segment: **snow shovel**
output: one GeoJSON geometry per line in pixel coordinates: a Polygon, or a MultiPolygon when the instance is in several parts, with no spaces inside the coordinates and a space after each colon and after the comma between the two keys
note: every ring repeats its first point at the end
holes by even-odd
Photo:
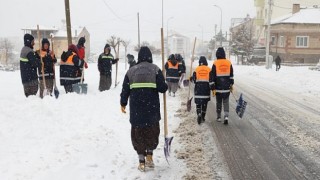
{"type": "Polygon", "coordinates": [[[82,68],[82,73],[80,83],[74,84],[72,85],[73,91],[77,93],[78,94],[87,94],[88,84],[84,83],[83,84],[84,75],[84,71],[85,67],[82,68]]]}
{"type": "MultiPolygon", "coordinates": [[[[53,66],[54,80],[54,93],[56,100],[59,96],[59,91],[56,85],[56,81],[55,70],[55,65],[53,62],[53,66]]],[[[50,35],[51,39],[49,40],[51,40],[51,44],[52,52],[54,52],[53,49],[53,36],[54,36],[52,32],[50,35]]]]}
{"type": "MultiPolygon", "coordinates": [[[[191,102],[193,98],[191,97],[190,99],[190,94],[191,86],[189,85],[190,83],[189,79],[188,81],[189,89],[188,94],[187,109],[188,112],[192,111],[191,110],[191,102]]],[[[194,44],[193,48],[192,57],[190,61],[191,62],[190,65],[191,63],[190,68],[190,76],[188,77],[191,77],[192,73],[192,67],[194,59],[194,54],[195,50],[196,40],[197,39],[195,36],[194,44]]]]}
{"type": "MultiPolygon", "coordinates": [[[[167,117],[166,100],[166,93],[163,93],[164,112],[164,136],[165,140],[164,147],[164,153],[166,160],[168,163],[169,165],[168,158],[170,155],[171,145],[173,138],[174,137],[168,137],[167,117]]],[[[163,76],[165,76],[165,72],[164,57],[164,43],[163,28],[161,28],[161,39],[162,57],[162,70],[163,76]]]]}
{"type": "Polygon", "coordinates": [[[243,100],[242,93],[241,93],[239,98],[238,101],[233,93],[232,92],[234,99],[235,97],[235,99],[237,103],[236,110],[237,115],[240,117],[241,120],[243,116],[244,115],[247,104],[247,102],[243,100]]]}
{"type": "MultiPolygon", "coordinates": [[[[37,33],[39,44],[39,53],[41,62],[42,80],[44,89],[43,92],[43,96],[48,95],[48,93],[45,79],[44,74],[44,64],[41,53],[41,39],[40,34],[39,25],[37,25],[37,33]]],[[[41,94],[40,95],[41,97],[41,94]]]]}

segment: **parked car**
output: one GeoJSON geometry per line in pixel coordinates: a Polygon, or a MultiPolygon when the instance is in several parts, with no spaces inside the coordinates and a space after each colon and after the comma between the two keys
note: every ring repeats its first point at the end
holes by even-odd
{"type": "Polygon", "coordinates": [[[252,54],[249,58],[248,62],[250,63],[257,64],[260,62],[265,62],[266,52],[266,48],[264,47],[255,47],[253,50],[252,54]]]}

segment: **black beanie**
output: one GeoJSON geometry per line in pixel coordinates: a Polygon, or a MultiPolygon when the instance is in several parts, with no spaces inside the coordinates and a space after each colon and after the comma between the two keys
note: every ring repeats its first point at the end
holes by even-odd
{"type": "Polygon", "coordinates": [[[105,54],[105,49],[108,48],[109,49],[109,53],[111,53],[111,48],[109,44],[106,44],[104,48],[104,52],[105,54]]]}
{"type": "Polygon", "coordinates": [[[45,43],[47,43],[50,47],[50,43],[48,39],[47,38],[43,38],[42,41],[42,48],[43,48],[45,43]]]}
{"type": "Polygon", "coordinates": [[[139,52],[138,55],[138,63],[146,61],[150,63],[152,63],[152,54],[150,50],[147,46],[142,46],[144,47],[141,47],[139,52]]]}
{"type": "Polygon", "coordinates": [[[81,37],[78,41],[78,44],[76,45],[80,46],[84,46],[85,41],[86,43],[85,37],[81,37]]]}
{"type": "Polygon", "coordinates": [[[24,37],[24,45],[30,47],[31,47],[31,43],[34,39],[34,37],[30,34],[25,34],[24,37]]]}
{"type": "Polygon", "coordinates": [[[219,47],[216,52],[216,55],[217,59],[226,59],[226,55],[224,50],[223,47],[219,47]]]}
{"type": "Polygon", "coordinates": [[[199,66],[204,65],[208,66],[206,65],[208,65],[206,58],[203,56],[201,56],[199,60],[199,66]]]}

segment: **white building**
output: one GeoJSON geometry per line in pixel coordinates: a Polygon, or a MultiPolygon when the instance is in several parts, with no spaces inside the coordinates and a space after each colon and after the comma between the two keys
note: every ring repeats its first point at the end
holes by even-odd
{"type": "Polygon", "coordinates": [[[178,33],[174,32],[168,36],[168,44],[166,39],[165,41],[165,51],[167,55],[167,56],[171,54],[181,54],[184,59],[188,59],[190,57],[191,51],[190,44],[190,40],[189,38],[178,33]]]}

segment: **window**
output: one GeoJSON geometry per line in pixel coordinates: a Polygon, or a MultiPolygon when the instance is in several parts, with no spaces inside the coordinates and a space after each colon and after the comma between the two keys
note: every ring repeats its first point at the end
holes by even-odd
{"type": "Polygon", "coordinates": [[[271,45],[276,45],[276,38],[277,37],[273,36],[271,38],[271,45]]]}
{"type": "Polygon", "coordinates": [[[280,36],[279,43],[279,47],[284,47],[285,46],[284,42],[285,44],[284,40],[284,36],[280,36]]]}
{"type": "Polygon", "coordinates": [[[307,36],[297,36],[296,39],[296,47],[308,47],[308,45],[309,37],[307,36]]]}

